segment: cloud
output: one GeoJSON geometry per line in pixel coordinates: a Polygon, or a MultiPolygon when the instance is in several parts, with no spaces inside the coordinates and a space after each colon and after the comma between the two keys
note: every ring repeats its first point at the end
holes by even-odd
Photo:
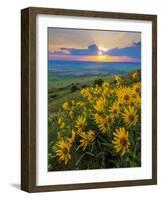
{"type": "MultiPolygon", "coordinates": [[[[79,48],[61,48],[58,50],[53,51],[49,51],[49,56],[58,56],[62,55],[69,56],[94,56],[98,55],[99,50],[100,51],[96,44],[91,44],[93,45],[89,45],[88,48],[81,49],[79,48]]],[[[139,59],[141,58],[141,43],[140,41],[138,42],[134,42],[131,46],[120,48],[113,48],[106,51],[102,51],[103,54],[108,56],[112,56],[127,57],[139,59]]]]}
{"type": "Polygon", "coordinates": [[[60,48],[60,50],[54,51],[54,54],[57,55],[65,55],[69,54],[67,55],[78,56],[86,56],[97,55],[97,54],[99,50],[96,44],[91,44],[93,45],[89,45],[87,49],[83,49],[69,48],[60,48]]]}
{"type": "Polygon", "coordinates": [[[59,49],[61,50],[51,51],[47,52],[50,54],[48,55],[70,55],[70,51],[67,49],[59,49]]]}
{"type": "Polygon", "coordinates": [[[115,48],[111,49],[106,52],[107,55],[116,56],[126,56],[140,59],[141,57],[141,42],[134,42],[132,46],[121,48],[115,48]]]}
{"type": "Polygon", "coordinates": [[[132,43],[136,46],[141,46],[141,41],[137,42],[132,43]]]}

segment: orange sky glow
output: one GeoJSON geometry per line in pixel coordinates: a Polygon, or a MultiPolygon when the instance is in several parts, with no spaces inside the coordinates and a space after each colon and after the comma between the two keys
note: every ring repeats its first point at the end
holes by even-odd
{"type": "Polygon", "coordinates": [[[112,56],[104,55],[88,56],[79,56],[63,55],[52,55],[51,54],[50,59],[56,59],[69,60],[82,61],[97,62],[138,62],[138,59],[133,58],[125,56],[112,56]]]}

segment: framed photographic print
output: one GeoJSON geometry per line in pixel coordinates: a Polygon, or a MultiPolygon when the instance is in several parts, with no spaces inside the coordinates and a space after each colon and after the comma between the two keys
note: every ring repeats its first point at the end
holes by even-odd
{"type": "Polygon", "coordinates": [[[144,185],[152,185],[157,183],[157,15],[151,15],[73,10],[46,8],[31,8],[22,9],[21,16],[21,45],[22,85],[21,90],[22,96],[21,163],[21,189],[30,192],[37,192],[63,190],[82,189],[144,185]]]}

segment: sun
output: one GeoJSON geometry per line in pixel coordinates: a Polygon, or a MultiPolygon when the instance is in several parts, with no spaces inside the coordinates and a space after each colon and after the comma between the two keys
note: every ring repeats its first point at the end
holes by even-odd
{"type": "Polygon", "coordinates": [[[102,51],[98,51],[98,56],[102,56],[103,54],[103,52],[102,51]]]}
{"type": "Polygon", "coordinates": [[[107,48],[101,47],[100,47],[99,48],[100,51],[105,51],[103,52],[107,51],[107,48]]]}
{"type": "Polygon", "coordinates": [[[104,61],[106,57],[106,54],[105,56],[103,52],[99,50],[97,54],[97,60],[100,61],[104,61]]]}
{"type": "Polygon", "coordinates": [[[92,60],[94,60],[96,62],[109,62],[111,60],[109,56],[107,55],[106,54],[103,50],[98,50],[96,55],[94,56],[93,56],[92,60]]]}

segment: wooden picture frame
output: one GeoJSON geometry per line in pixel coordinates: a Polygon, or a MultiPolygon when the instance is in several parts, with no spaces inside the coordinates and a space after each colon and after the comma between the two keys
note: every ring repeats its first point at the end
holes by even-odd
{"type": "Polygon", "coordinates": [[[124,13],[102,12],[93,11],[71,10],[48,8],[42,8],[30,7],[22,10],[21,13],[21,189],[28,192],[40,192],[51,191],[66,190],[89,189],[99,188],[116,187],[129,186],[148,185],[152,185],[157,184],[157,15],[138,14],[124,13]],[[152,177],[149,179],[116,181],[100,182],[85,183],[69,184],[47,185],[37,186],[36,181],[36,176],[37,172],[36,167],[36,142],[37,140],[36,133],[36,71],[36,19],[37,15],[49,15],[47,16],[56,15],[66,17],[66,16],[81,17],[79,18],[85,17],[105,19],[109,18],[114,19],[137,20],[148,21],[152,23],[152,177]]]}

